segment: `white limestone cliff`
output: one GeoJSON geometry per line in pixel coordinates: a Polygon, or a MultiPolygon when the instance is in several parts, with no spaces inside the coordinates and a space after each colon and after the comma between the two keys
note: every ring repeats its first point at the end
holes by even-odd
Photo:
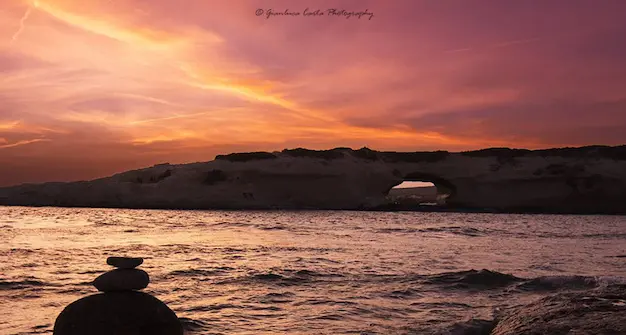
{"type": "Polygon", "coordinates": [[[538,150],[488,149],[463,153],[433,152],[402,153],[373,151],[365,148],[358,150],[343,148],[321,151],[298,149],[272,153],[243,153],[220,156],[209,162],[178,165],[161,164],[149,168],[125,172],[106,178],[90,181],[67,183],[28,184],[0,189],[0,205],[99,207],[185,209],[371,209],[386,205],[386,195],[392,187],[406,180],[429,181],[451,195],[445,200],[450,208],[522,212],[579,213],[626,213],[626,146],[614,147],[595,146],[591,147],[538,150]]]}

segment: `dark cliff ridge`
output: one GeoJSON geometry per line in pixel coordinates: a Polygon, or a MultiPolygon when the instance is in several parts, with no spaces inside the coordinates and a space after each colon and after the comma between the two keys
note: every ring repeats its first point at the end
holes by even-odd
{"type": "MultiPolygon", "coordinates": [[[[266,159],[275,159],[282,155],[297,157],[319,158],[329,160],[345,158],[346,153],[358,158],[375,161],[400,162],[435,162],[447,158],[451,153],[447,151],[417,152],[400,152],[376,151],[365,147],[357,150],[349,148],[338,148],[327,150],[313,150],[301,148],[293,149],[286,149],[279,153],[263,152],[235,153],[224,155],[217,155],[215,160],[225,160],[233,162],[242,162],[266,159]]],[[[493,157],[504,160],[522,157],[546,157],[593,158],[621,160],[626,160],[626,145],[618,146],[596,146],[574,147],[532,150],[526,149],[492,148],[461,152],[457,154],[472,157],[493,157]]]]}
{"type": "MultiPolygon", "coordinates": [[[[280,152],[256,152],[219,155],[213,161],[179,165],[159,164],[149,168],[124,172],[110,177],[81,182],[32,184],[0,188],[0,205],[92,207],[175,209],[344,209],[348,210],[401,209],[390,204],[386,196],[392,187],[404,181],[418,181],[433,182],[441,192],[448,194],[444,206],[428,208],[434,210],[508,212],[626,214],[626,145],[620,146],[594,146],[537,150],[494,148],[456,153],[444,151],[424,152],[393,152],[343,148],[327,150],[287,149],[280,152]]],[[[421,207],[408,209],[425,210],[421,207]]]]}

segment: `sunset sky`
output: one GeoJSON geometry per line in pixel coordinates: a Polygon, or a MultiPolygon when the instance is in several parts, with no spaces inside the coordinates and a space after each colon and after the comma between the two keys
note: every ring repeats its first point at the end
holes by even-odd
{"type": "Polygon", "coordinates": [[[216,154],[238,151],[276,150],[298,147],[325,149],[341,146],[410,151],[439,149],[455,151],[497,146],[536,148],[626,143],[626,0],[523,0],[518,1],[444,0],[367,1],[67,0],[1,0],[0,11],[0,186],[29,182],[89,179],[162,162],[179,163],[212,160],[216,154]],[[256,9],[301,12],[308,8],[310,12],[320,9],[324,16],[256,16],[256,9]],[[373,17],[328,16],[328,8],[358,12],[367,9],[373,17]]]}

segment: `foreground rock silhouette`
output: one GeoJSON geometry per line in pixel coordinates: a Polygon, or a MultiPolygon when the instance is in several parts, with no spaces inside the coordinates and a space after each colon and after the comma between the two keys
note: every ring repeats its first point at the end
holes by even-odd
{"type": "Polygon", "coordinates": [[[158,299],[148,294],[137,291],[146,287],[150,281],[148,275],[145,271],[133,268],[143,263],[143,259],[138,258],[108,257],[107,264],[122,267],[103,274],[94,280],[94,286],[104,293],[92,295],[82,298],[72,303],[65,308],[56,319],[53,332],[54,335],[109,335],[113,334],[126,335],[183,335],[183,329],[176,314],[166,305],[158,299]]]}
{"type": "Polygon", "coordinates": [[[558,294],[546,297],[532,303],[508,311],[497,323],[493,330],[483,334],[498,335],[563,334],[586,334],[603,335],[626,334],[626,285],[617,285],[595,291],[571,292],[558,294]]]}
{"type": "Polygon", "coordinates": [[[126,291],[133,290],[140,290],[146,288],[149,283],[149,276],[145,271],[136,269],[115,269],[117,270],[110,271],[98,277],[94,280],[93,284],[99,291],[104,292],[126,291]]]}
{"type": "Polygon", "coordinates": [[[117,268],[122,269],[133,269],[139,266],[143,263],[143,259],[142,258],[120,257],[116,257],[112,256],[107,258],[107,264],[108,264],[117,268]]]}
{"type": "Polygon", "coordinates": [[[498,316],[494,320],[475,319],[459,322],[445,328],[427,332],[421,330],[407,333],[413,335],[566,335],[611,335],[626,334],[626,284],[610,284],[605,287],[601,286],[591,289],[586,289],[562,292],[550,295],[524,305],[520,305],[497,312],[498,316]]]}

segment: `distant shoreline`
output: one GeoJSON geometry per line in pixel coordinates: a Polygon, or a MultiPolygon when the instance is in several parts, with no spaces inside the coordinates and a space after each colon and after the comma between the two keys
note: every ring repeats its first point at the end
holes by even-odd
{"type": "Polygon", "coordinates": [[[617,147],[596,146],[539,150],[496,148],[457,153],[441,151],[431,152],[381,152],[368,149],[335,148],[330,150],[286,149],[280,152],[236,153],[218,156],[212,161],[177,165],[161,164],[90,181],[63,183],[28,184],[0,189],[0,205],[99,208],[194,210],[336,210],[483,213],[556,214],[591,214],[626,215],[626,145],[617,147]],[[406,182],[430,183],[435,187],[419,188],[393,188],[406,182]]]}
{"type": "Polygon", "coordinates": [[[166,211],[218,211],[241,212],[285,212],[283,211],[296,212],[325,211],[332,212],[336,211],[351,212],[386,212],[390,213],[411,212],[436,213],[470,213],[485,214],[550,215],[597,215],[620,216],[626,216],[626,212],[608,212],[604,211],[592,212],[594,211],[586,212],[580,211],[576,212],[564,211],[530,210],[515,209],[507,210],[501,209],[457,208],[452,207],[428,205],[428,206],[405,207],[381,206],[374,208],[361,209],[335,208],[326,209],[320,208],[179,208],[171,207],[167,208],[163,207],[123,207],[117,206],[101,207],[79,206],[55,206],[43,205],[39,206],[31,205],[0,205],[0,207],[48,208],[100,209],[115,210],[143,210],[166,211]]]}

